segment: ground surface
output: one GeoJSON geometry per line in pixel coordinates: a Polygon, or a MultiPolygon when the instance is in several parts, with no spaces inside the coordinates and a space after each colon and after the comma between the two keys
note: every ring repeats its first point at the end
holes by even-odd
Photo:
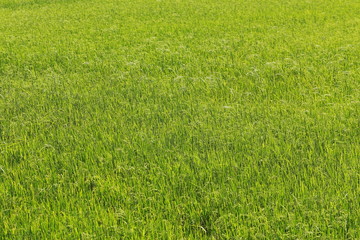
{"type": "Polygon", "coordinates": [[[170,0],[166,1],[132,0],[0,0],[0,238],[11,239],[288,239],[359,239],[360,209],[360,2],[356,0],[266,0],[170,0]]]}

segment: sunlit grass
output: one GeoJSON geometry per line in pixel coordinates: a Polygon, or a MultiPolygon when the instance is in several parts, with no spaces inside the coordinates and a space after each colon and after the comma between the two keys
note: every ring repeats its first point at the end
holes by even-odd
{"type": "Polygon", "coordinates": [[[315,1],[270,0],[240,1],[187,0],[181,1],[115,0],[0,0],[0,239],[302,239],[358,239],[360,222],[360,80],[360,7],[358,1],[323,0],[315,1]]]}

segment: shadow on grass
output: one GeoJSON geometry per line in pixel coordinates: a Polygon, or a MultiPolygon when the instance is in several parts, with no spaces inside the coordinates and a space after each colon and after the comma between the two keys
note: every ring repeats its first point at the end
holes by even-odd
{"type": "Polygon", "coordinates": [[[46,5],[57,3],[72,3],[77,2],[82,0],[29,0],[15,1],[9,0],[2,3],[0,3],[0,8],[14,10],[25,8],[35,8],[40,7],[46,5]]]}

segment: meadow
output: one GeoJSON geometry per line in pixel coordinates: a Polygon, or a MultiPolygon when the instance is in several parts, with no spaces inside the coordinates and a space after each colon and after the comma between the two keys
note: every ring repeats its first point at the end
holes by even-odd
{"type": "Polygon", "coordinates": [[[354,0],[126,0],[0,0],[0,239],[360,239],[360,1],[354,0]]]}

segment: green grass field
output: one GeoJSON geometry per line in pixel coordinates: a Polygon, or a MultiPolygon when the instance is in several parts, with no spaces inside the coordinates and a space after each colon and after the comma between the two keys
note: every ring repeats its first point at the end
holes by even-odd
{"type": "Polygon", "coordinates": [[[103,0],[0,0],[0,239],[261,239],[360,239],[360,2],[355,0],[103,0]]]}

